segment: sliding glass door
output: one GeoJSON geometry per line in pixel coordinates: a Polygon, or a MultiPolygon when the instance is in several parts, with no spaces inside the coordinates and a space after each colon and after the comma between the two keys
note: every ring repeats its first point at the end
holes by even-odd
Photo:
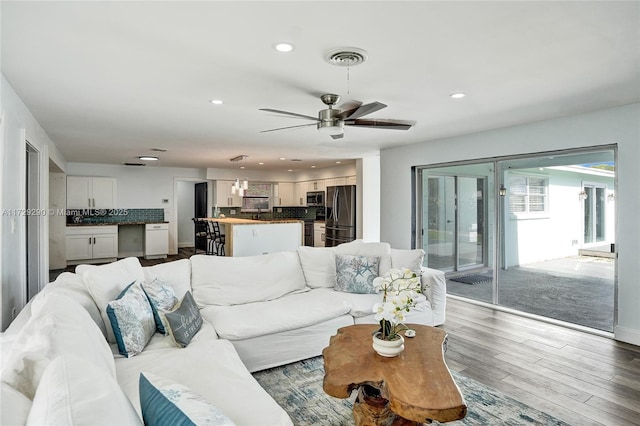
{"type": "Polygon", "coordinates": [[[610,148],[532,155],[499,159],[490,162],[455,164],[433,167],[417,168],[416,220],[420,234],[416,236],[417,246],[426,250],[425,266],[446,272],[448,294],[605,331],[613,332],[615,273],[615,148],[610,148]]]}

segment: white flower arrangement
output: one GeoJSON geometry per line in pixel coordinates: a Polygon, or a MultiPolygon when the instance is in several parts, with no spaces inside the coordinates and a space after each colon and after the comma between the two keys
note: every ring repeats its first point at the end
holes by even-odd
{"type": "Polygon", "coordinates": [[[379,321],[381,326],[379,338],[383,340],[394,340],[399,338],[399,332],[408,328],[403,323],[405,320],[405,314],[418,305],[418,297],[421,292],[421,286],[420,277],[414,272],[406,268],[401,269],[392,269],[383,277],[377,277],[373,282],[376,291],[383,294],[382,303],[375,303],[372,310],[376,314],[375,319],[379,321]]]}

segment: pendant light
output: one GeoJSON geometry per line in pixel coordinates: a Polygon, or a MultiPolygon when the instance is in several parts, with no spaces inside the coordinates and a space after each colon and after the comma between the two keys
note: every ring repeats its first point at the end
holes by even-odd
{"type": "MultiPolygon", "coordinates": [[[[231,188],[231,192],[235,195],[237,193],[240,197],[244,197],[244,193],[248,188],[249,184],[247,176],[241,182],[239,178],[236,178],[231,188]]],[[[230,159],[231,162],[236,163],[242,161],[248,157],[248,155],[240,155],[230,159]]]]}

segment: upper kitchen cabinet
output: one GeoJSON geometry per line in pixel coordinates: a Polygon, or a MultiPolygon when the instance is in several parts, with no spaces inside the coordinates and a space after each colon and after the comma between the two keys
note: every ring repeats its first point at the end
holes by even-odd
{"type": "Polygon", "coordinates": [[[294,192],[295,196],[293,205],[298,206],[302,206],[306,205],[306,194],[308,191],[308,181],[300,182],[295,183],[295,187],[294,192]]]}
{"type": "Polygon", "coordinates": [[[67,209],[111,209],[116,208],[117,192],[117,179],[108,177],[67,176],[67,209]]]}
{"type": "Polygon", "coordinates": [[[295,205],[294,200],[294,184],[290,182],[281,182],[274,186],[274,206],[291,206],[295,205]]]}
{"type": "Polygon", "coordinates": [[[324,179],[320,180],[312,181],[307,182],[308,185],[307,190],[308,192],[317,191],[325,191],[326,189],[326,184],[324,179]]]}
{"type": "Polygon", "coordinates": [[[234,194],[232,192],[232,187],[235,181],[230,181],[216,180],[215,187],[215,204],[219,207],[242,207],[242,197],[238,193],[234,194]]]}

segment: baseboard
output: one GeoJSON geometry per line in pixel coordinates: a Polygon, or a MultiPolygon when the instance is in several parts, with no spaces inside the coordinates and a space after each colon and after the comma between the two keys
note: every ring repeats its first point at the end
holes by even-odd
{"type": "Polygon", "coordinates": [[[614,329],[614,336],[615,340],[624,342],[639,346],[640,346],[640,330],[628,328],[629,327],[616,326],[614,329]]]}

